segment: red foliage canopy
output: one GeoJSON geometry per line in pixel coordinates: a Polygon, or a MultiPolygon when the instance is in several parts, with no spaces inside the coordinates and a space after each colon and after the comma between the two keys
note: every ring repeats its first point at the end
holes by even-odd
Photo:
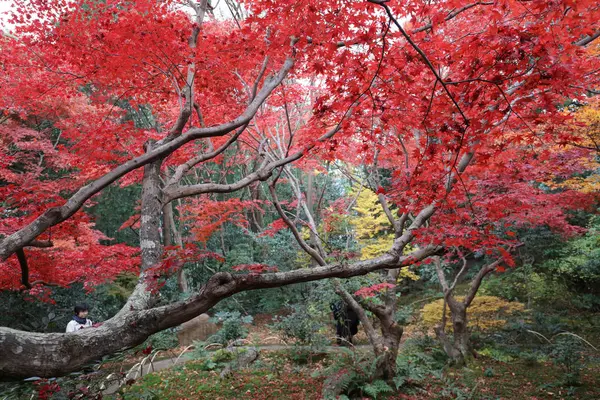
{"type": "MultiPolygon", "coordinates": [[[[225,163],[244,165],[268,146],[275,153],[280,150],[273,141],[255,144],[284,112],[297,124],[296,132],[281,135],[289,145],[284,154],[314,147],[312,158],[300,162],[311,167],[311,161],[339,159],[352,164],[384,167],[394,173],[378,190],[403,213],[414,215],[434,203],[437,211],[427,227],[416,232],[419,242],[492,249],[515,239],[499,234],[500,227],[541,222],[570,234],[576,231],[565,221],[565,208],[584,207],[591,201],[575,191],[553,196],[538,183],[575,173],[584,167],[568,162],[576,155],[554,146],[567,141],[568,131],[554,129],[566,121],[558,106],[567,99],[582,98],[585,90],[598,84],[599,60],[585,49],[596,38],[600,7],[595,0],[501,0],[470,2],[465,0],[374,2],[363,0],[299,1],[257,0],[246,2],[251,15],[239,25],[208,18],[203,24],[195,49],[187,45],[191,30],[199,28],[177,1],[107,1],[102,2],[30,0],[16,3],[10,22],[11,33],[0,37],[0,112],[0,238],[17,231],[91,181],[143,152],[144,142],[165,138],[164,126],[171,126],[179,115],[187,69],[194,64],[194,98],[202,110],[191,117],[189,126],[212,126],[236,118],[252,97],[252,85],[268,56],[266,76],[279,69],[287,57],[294,58],[294,70],[260,110],[250,128],[239,137],[240,151],[225,163]],[[132,111],[149,119],[143,127],[125,117],[132,111]],[[318,140],[336,124],[341,128],[332,139],[318,140]],[[116,106],[126,100],[128,108],[116,106]]],[[[81,210],[51,231],[54,248],[27,248],[31,279],[66,284],[77,279],[93,284],[137,266],[134,249],[119,245],[99,245],[105,239],[81,210]]],[[[196,200],[183,204],[182,215],[205,218],[205,225],[194,233],[201,242],[224,221],[237,221],[238,209],[255,205],[234,200],[225,203],[196,200]]],[[[220,148],[231,136],[188,143],[170,155],[163,168],[179,166],[207,148],[220,148]]],[[[16,256],[0,264],[0,288],[18,288],[20,277],[16,256]]],[[[122,184],[139,182],[139,171],[123,178],[122,184]]]]}

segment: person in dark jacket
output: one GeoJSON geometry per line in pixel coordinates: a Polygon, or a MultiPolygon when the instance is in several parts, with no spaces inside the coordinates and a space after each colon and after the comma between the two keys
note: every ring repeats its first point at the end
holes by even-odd
{"type": "Polygon", "coordinates": [[[358,316],[355,311],[350,308],[343,300],[330,304],[336,324],[336,331],[337,345],[346,346],[352,345],[352,337],[358,333],[358,326],[360,322],[358,316]]]}
{"type": "Polygon", "coordinates": [[[67,324],[66,331],[67,333],[71,332],[75,332],[81,329],[88,328],[94,325],[91,320],[87,318],[89,310],[88,304],[82,303],[84,304],[79,304],[74,307],[74,314],[71,321],[67,324]]]}

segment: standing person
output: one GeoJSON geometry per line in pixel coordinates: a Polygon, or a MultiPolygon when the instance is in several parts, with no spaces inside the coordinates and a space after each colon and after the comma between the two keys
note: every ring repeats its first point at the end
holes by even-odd
{"type": "Polygon", "coordinates": [[[71,332],[75,332],[81,329],[90,327],[93,325],[91,320],[87,318],[89,310],[88,304],[82,303],[84,304],[79,304],[74,307],[74,312],[73,319],[67,324],[66,331],[67,333],[71,332]]]}
{"type": "Polygon", "coordinates": [[[336,324],[336,340],[338,345],[343,346],[352,346],[352,337],[358,333],[358,325],[360,322],[358,316],[342,299],[337,302],[330,304],[336,324]]]}

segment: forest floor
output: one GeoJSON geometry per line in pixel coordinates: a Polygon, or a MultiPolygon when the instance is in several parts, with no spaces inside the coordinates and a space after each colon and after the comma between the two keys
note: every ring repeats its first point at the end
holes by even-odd
{"type": "MultiPolygon", "coordinates": [[[[334,360],[329,356],[316,357],[312,360],[298,360],[289,350],[265,351],[252,368],[236,372],[232,379],[220,380],[218,371],[205,371],[203,362],[193,361],[160,372],[147,375],[133,385],[126,388],[117,398],[126,400],[149,398],[177,400],[190,399],[319,399],[326,376],[321,374],[334,360]]],[[[559,384],[562,372],[551,363],[531,364],[518,361],[505,363],[482,357],[472,362],[468,368],[445,369],[441,375],[431,375],[421,383],[404,388],[398,394],[380,395],[377,399],[480,399],[484,400],[517,399],[572,399],[595,400],[600,399],[600,365],[593,366],[583,372],[580,387],[564,387],[559,384]]]]}
{"type": "MultiPolygon", "coordinates": [[[[180,400],[185,399],[320,399],[324,383],[330,373],[326,369],[348,355],[346,351],[333,346],[324,347],[319,351],[287,342],[270,328],[271,318],[258,316],[251,330],[246,343],[260,347],[260,357],[250,368],[235,372],[231,378],[223,380],[219,376],[220,369],[207,370],[205,361],[192,360],[155,373],[147,374],[131,385],[126,386],[113,398],[127,400],[144,398],[180,400]]],[[[440,399],[506,400],[571,399],[600,400],[600,364],[597,359],[589,364],[582,370],[580,380],[576,386],[564,384],[565,371],[550,361],[531,361],[516,357],[501,361],[493,355],[481,355],[466,367],[462,368],[445,367],[427,372],[419,381],[410,381],[394,394],[379,393],[376,399],[440,399]]],[[[369,354],[370,347],[361,330],[356,337],[356,353],[369,354]]],[[[422,333],[410,326],[402,342],[419,337],[422,333]]],[[[372,398],[358,390],[354,398],[365,399],[372,398]]]]}

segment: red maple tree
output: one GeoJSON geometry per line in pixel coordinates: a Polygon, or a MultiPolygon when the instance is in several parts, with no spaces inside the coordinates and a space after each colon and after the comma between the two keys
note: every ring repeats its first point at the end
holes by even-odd
{"type": "MultiPolygon", "coordinates": [[[[393,2],[384,0],[318,1],[253,0],[246,3],[250,16],[242,21],[220,21],[210,16],[210,2],[105,1],[18,1],[0,42],[2,124],[0,256],[4,287],[17,287],[25,264],[18,261],[25,254],[32,279],[66,284],[74,278],[96,283],[124,269],[137,269],[133,248],[100,245],[101,236],[81,207],[110,183],[142,183],[140,215],[140,278],[147,278],[163,261],[163,245],[186,246],[173,232],[163,235],[161,228],[163,214],[168,228],[173,201],[182,199],[181,213],[189,218],[210,208],[214,213],[202,216],[211,229],[226,221],[237,221],[237,209],[261,204],[256,198],[248,203],[210,203],[209,193],[229,193],[281,177],[281,170],[293,162],[306,169],[319,161],[341,160],[346,163],[392,170],[390,181],[377,183],[378,194],[400,212],[389,217],[397,235],[389,253],[376,259],[329,264],[313,249],[319,267],[276,273],[216,274],[188,300],[154,308],[146,279],[142,279],[123,310],[100,327],[80,333],[81,344],[75,355],[65,335],[40,335],[0,328],[0,354],[19,354],[0,358],[0,372],[10,376],[62,374],[102,355],[143,341],[149,334],[186,321],[236,292],[332,277],[348,277],[388,268],[393,281],[399,269],[456,247],[501,253],[516,240],[496,233],[494,227],[542,221],[568,233],[573,231],[564,218],[564,207],[583,206],[590,200],[566,191],[557,202],[533,182],[576,171],[577,165],[553,163],[570,155],[545,147],[565,140],[554,130],[566,120],[559,107],[567,98],[579,98],[598,84],[598,59],[584,49],[600,36],[595,26],[600,10],[596,1],[499,0],[470,2],[463,0],[393,2]],[[246,167],[241,175],[224,178],[211,162],[246,167]],[[410,242],[419,249],[403,254],[410,242]]],[[[202,241],[210,231],[198,230],[195,235],[202,241]]]]}

